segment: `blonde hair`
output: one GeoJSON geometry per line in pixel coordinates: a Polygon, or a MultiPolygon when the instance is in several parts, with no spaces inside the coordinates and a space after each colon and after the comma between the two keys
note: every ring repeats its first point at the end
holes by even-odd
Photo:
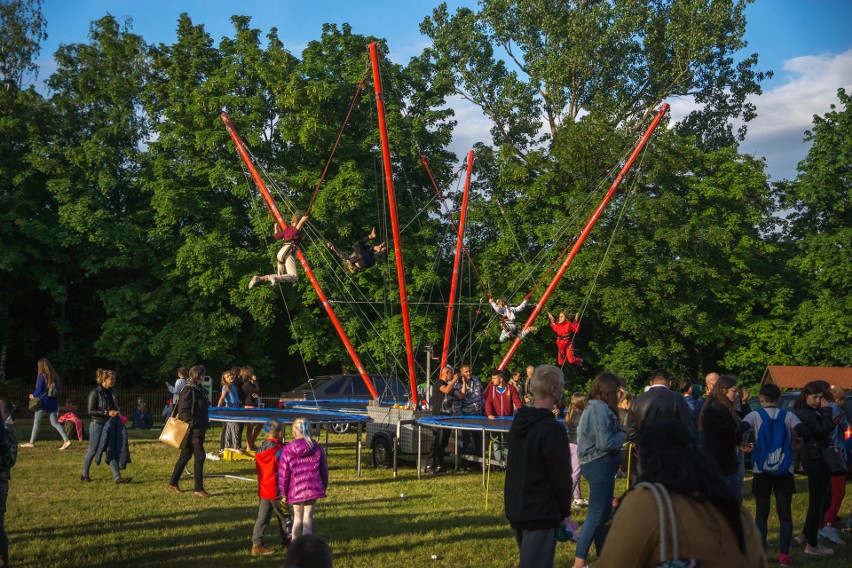
{"type": "Polygon", "coordinates": [[[564,375],[561,369],[552,365],[540,365],[534,369],[533,375],[530,380],[530,390],[537,399],[550,396],[550,391],[552,387],[558,387],[564,390],[565,383],[564,379],[564,375]]]}
{"type": "Polygon", "coordinates": [[[589,397],[585,394],[580,392],[576,392],[572,394],[568,411],[565,419],[567,423],[570,423],[574,414],[584,411],[587,405],[589,397]]]}
{"type": "Polygon", "coordinates": [[[222,373],[221,378],[221,386],[226,387],[224,386],[228,386],[226,382],[226,377],[231,377],[231,379],[232,383],[234,378],[232,373],[231,370],[227,370],[222,373]]]}
{"type": "Polygon", "coordinates": [[[843,388],[836,386],[832,386],[830,390],[834,397],[835,401],[838,406],[842,406],[844,401],[847,397],[847,392],[843,388]]]}
{"type": "Polygon", "coordinates": [[[115,378],[115,373],[113,370],[105,369],[98,369],[96,375],[96,380],[97,384],[102,385],[104,381],[110,378],[115,378]]]}
{"type": "Polygon", "coordinates": [[[40,358],[37,364],[38,374],[42,375],[48,386],[50,386],[60,381],[60,377],[51,364],[46,358],[40,358]]]}
{"type": "Polygon", "coordinates": [[[292,425],[292,431],[295,439],[302,438],[312,447],[315,443],[311,436],[310,423],[307,418],[300,417],[295,419],[292,425]]]}

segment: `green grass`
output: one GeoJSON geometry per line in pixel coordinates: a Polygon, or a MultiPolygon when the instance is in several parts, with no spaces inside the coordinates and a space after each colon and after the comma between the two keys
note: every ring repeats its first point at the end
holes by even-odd
{"type": "MultiPolygon", "coordinates": [[[[249,553],[251,533],[257,510],[256,484],[216,477],[206,481],[206,488],[215,498],[202,500],[187,492],[177,495],[165,491],[178,451],[156,442],[157,432],[130,431],[133,462],[123,474],[134,478],[130,485],[114,485],[107,465],[92,466],[92,484],[78,481],[87,443],[76,442],[67,451],[58,451],[59,441],[39,441],[34,449],[20,448],[17,466],[13,469],[6,520],[13,566],[162,566],[166,567],[275,566],[282,564],[283,552],[270,557],[252,558],[249,553]]],[[[355,477],[354,435],[332,435],[327,446],[331,471],[328,498],[320,502],[314,520],[314,533],[328,541],[334,551],[336,567],[509,567],[517,563],[517,549],[502,511],[503,473],[492,474],[486,509],[480,474],[461,473],[417,480],[415,469],[407,463],[395,479],[390,471],[364,467],[360,478],[355,477]]],[[[793,552],[797,566],[843,567],[852,565],[852,541],[831,560],[809,558],[797,547],[793,552]]],[[[254,462],[206,462],[206,474],[231,474],[254,477],[254,462]]],[[[800,530],[808,503],[804,479],[800,478],[794,504],[795,528],[800,530]]],[[[567,566],[573,560],[573,544],[558,545],[556,566],[567,566]]],[[[16,426],[19,440],[27,441],[30,427],[22,422],[16,426]]],[[[770,547],[777,542],[777,522],[770,518],[770,547]]],[[[208,450],[218,447],[218,429],[209,435],[208,450]]],[[[276,527],[267,528],[267,545],[275,544],[276,527]]],[[[43,436],[55,435],[46,423],[42,428],[43,436]]],[[[182,488],[192,489],[192,479],[184,478],[182,488]]],[[[746,494],[746,506],[753,509],[753,498],[746,494]]],[[[770,566],[778,552],[771,548],[770,566]]],[[[622,480],[616,491],[625,489],[622,480]]]]}

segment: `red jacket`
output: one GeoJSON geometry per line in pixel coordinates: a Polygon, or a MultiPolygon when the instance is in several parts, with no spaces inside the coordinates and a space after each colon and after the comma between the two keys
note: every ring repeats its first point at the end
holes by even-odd
{"type": "Polygon", "coordinates": [[[271,447],[255,453],[256,466],[256,470],[258,478],[258,489],[260,498],[273,500],[278,498],[278,454],[284,446],[283,441],[272,439],[268,439],[264,444],[265,446],[272,442],[271,447]]]}
{"type": "Polygon", "coordinates": [[[506,383],[504,392],[500,394],[497,389],[492,384],[487,390],[487,394],[485,404],[485,412],[486,416],[512,416],[514,411],[522,407],[520,397],[515,387],[510,384],[506,383]]]}
{"type": "Polygon", "coordinates": [[[570,334],[578,332],[580,326],[579,322],[575,322],[568,320],[564,322],[560,323],[557,321],[552,321],[550,324],[551,328],[556,332],[558,339],[566,340],[570,338],[570,334]]]}

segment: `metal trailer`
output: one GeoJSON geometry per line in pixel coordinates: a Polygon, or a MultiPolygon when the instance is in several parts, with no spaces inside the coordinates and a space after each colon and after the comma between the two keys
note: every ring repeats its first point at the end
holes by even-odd
{"type": "Polygon", "coordinates": [[[399,454],[417,454],[420,447],[430,448],[433,441],[433,437],[431,431],[424,432],[423,439],[418,443],[417,435],[415,424],[418,419],[431,415],[431,411],[375,406],[367,406],[367,414],[371,420],[366,425],[366,444],[371,449],[373,465],[378,468],[393,467],[393,476],[397,476],[399,454]]]}

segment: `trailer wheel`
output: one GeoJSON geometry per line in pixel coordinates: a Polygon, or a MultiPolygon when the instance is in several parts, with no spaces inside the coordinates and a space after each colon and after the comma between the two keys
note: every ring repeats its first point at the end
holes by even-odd
{"type": "Polygon", "coordinates": [[[372,444],[372,453],[373,465],[378,469],[384,469],[391,466],[392,456],[392,450],[391,441],[384,437],[375,437],[372,444]]]}
{"type": "Polygon", "coordinates": [[[331,429],[334,433],[339,434],[343,434],[349,431],[350,427],[350,423],[331,423],[331,429]]]}

